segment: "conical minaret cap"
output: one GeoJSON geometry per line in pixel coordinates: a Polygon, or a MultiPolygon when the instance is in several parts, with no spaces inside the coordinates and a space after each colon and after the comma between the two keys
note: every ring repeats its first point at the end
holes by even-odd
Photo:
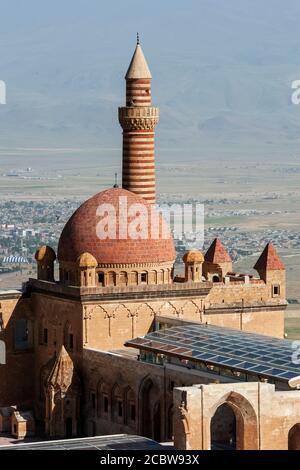
{"type": "Polygon", "coordinates": [[[129,67],[125,76],[125,79],[151,79],[152,77],[147,63],[141,47],[140,44],[137,44],[132,58],[129,67]]]}

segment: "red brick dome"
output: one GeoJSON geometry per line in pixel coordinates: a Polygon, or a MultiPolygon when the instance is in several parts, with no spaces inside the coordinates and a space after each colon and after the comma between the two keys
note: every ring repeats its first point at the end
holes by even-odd
{"type": "Polygon", "coordinates": [[[176,257],[173,238],[164,219],[152,206],[141,197],[124,189],[113,188],[97,194],[86,201],[76,210],[64,227],[58,244],[58,260],[65,262],[75,262],[82,253],[87,252],[96,258],[99,264],[129,264],[160,263],[174,261],[176,257]],[[136,227],[135,233],[138,238],[134,239],[132,235],[128,236],[128,230],[124,229],[124,221],[130,227],[141,213],[133,204],[142,204],[148,222],[147,226],[140,231],[140,224],[132,225],[136,227]],[[103,235],[104,220],[108,221],[109,229],[107,238],[99,238],[99,223],[102,219],[101,231],[103,235]],[[112,207],[115,211],[116,217],[109,215],[106,211],[112,207]],[[156,214],[158,223],[155,223],[151,211],[156,214]],[[127,214],[123,204],[126,200],[128,210],[127,214]],[[111,236],[114,232],[116,236],[111,236]],[[155,231],[156,235],[152,236],[155,231]]]}

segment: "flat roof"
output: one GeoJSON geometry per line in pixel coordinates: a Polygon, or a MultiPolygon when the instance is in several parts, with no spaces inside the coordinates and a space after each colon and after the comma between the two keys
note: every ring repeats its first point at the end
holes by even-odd
{"type": "Polygon", "coordinates": [[[5,450],[83,450],[156,450],[165,448],[153,440],[140,436],[123,434],[115,434],[117,435],[97,436],[93,437],[46,441],[42,442],[33,442],[13,444],[5,446],[0,446],[0,451],[5,450]]]}
{"type": "Polygon", "coordinates": [[[1,289],[0,287],[0,295],[4,295],[17,294],[22,294],[22,289],[14,288],[3,289],[3,288],[1,289]]]}
{"type": "Polygon", "coordinates": [[[248,373],[285,382],[291,382],[290,386],[296,386],[295,378],[300,377],[300,364],[295,364],[292,357],[294,352],[293,341],[266,336],[218,326],[189,322],[152,332],[144,336],[127,341],[124,345],[169,356],[174,356],[184,360],[190,360],[194,362],[203,362],[208,364],[248,373]]]}

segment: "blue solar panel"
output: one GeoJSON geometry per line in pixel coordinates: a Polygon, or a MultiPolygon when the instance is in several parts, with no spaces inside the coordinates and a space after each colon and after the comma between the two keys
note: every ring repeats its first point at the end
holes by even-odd
{"type": "Polygon", "coordinates": [[[212,358],[213,356],[213,354],[210,354],[202,352],[203,353],[199,352],[195,352],[195,357],[199,359],[206,360],[208,360],[212,358]]]}
{"type": "MultiPolygon", "coordinates": [[[[126,345],[137,347],[141,349],[148,347],[153,350],[159,352],[159,344],[181,347],[190,351],[188,355],[184,352],[175,355],[188,357],[192,354],[193,359],[244,371],[268,376],[287,380],[300,375],[300,365],[292,363],[292,355],[294,351],[292,347],[292,341],[285,340],[232,329],[203,324],[189,323],[185,322],[184,324],[167,328],[150,333],[137,341],[133,340],[128,341],[126,345]],[[150,347],[150,341],[155,341],[154,346],[150,347]]],[[[173,353],[169,351],[162,351],[168,355],[173,353]]]]}
{"type": "Polygon", "coordinates": [[[274,365],[283,366],[288,366],[288,362],[287,364],[286,360],[282,359],[277,359],[279,360],[273,359],[275,360],[270,361],[270,364],[274,365]]]}
{"type": "Polygon", "coordinates": [[[261,373],[265,371],[266,371],[267,367],[262,365],[255,365],[255,366],[250,368],[251,373],[253,371],[257,373],[261,373]]]}
{"type": "Polygon", "coordinates": [[[236,365],[240,364],[240,359],[229,359],[227,358],[224,362],[225,365],[232,366],[238,366],[236,365]]]}
{"type": "Polygon", "coordinates": [[[219,356],[221,355],[217,356],[213,356],[211,359],[212,362],[220,363],[220,364],[224,363],[225,360],[226,362],[227,357],[223,356],[219,356]]]}
{"type": "Polygon", "coordinates": [[[275,376],[279,375],[285,372],[285,370],[284,369],[272,368],[273,369],[268,369],[266,370],[266,374],[272,375],[275,376]]]}
{"type": "Polygon", "coordinates": [[[281,374],[278,374],[283,378],[285,378],[289,380],[295,377],[295,374],[292,372],[285,372],[281,374]]]}

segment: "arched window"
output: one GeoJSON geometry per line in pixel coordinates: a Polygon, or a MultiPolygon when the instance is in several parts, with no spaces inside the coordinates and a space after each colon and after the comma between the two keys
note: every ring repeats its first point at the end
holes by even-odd
{"type": "Polygon", "coordinates": [[[97,386],[97,416],[100,417],[102,413],[101,412],[101,401],[102,395],[101,397],[102,389],[102,383],[100,380],[97,386]]]}
{"type": "Polygon", "coordinates": [[[119,284],[122,285],[127,285],[127,272],[122,271],[121,273],[120,271],[119,278],[119,284]]]}
{"type": "Polygon", "coordinates": [[[45,319],[45,318],[42,317],[40,320],[38,327],[38,335],[39,345],[48,345],[49,335],[48,325],[45,319]]]}
{"type": "Polygon", "coordinates": [[[104,286],[105,282],[105,276],[104,272],[98,272],[98,283],[100,286],[104,286]]]}
{"type": "Polygon", "coordinates": [[[108,285],[110,286],[114,286],[116,282],[116,277],[115,272],[110,271],[109,273],[108,271],[108,285]]]}
{"type": "Polygon", "coordinates": [[[164,283],[164,270],[160,270],[157,274],[158,278],[157,276],[157,283],[160,284],[164,283]]]}
{"type": "Polygon", "coordinates": [[[131,280],[131,284],[133,285],[137,285],[138,283],[138,273],[136,272],[131,272],[130,276],[131,280]]]}
{"type": "Polygon", "coordinates": [[[124,407],[123,396],[120,388],[117,384],[113,387],[112,394],[112,417],[113,421],[120,423],[123,423],[124,419],[124,407]]]}
{"type": "Polygon", "coordinates": [[[74,335],[73,330],[71,324],[67,321],[64,328],[64,344],[65,348],[69,351],[73,351],[74,349],[74,335]]]}
{"type": "Polygon", "coordinates": [[[220,280],[219,275],[214,275],[212,278],[212,280],[214,283],[219,282],[220,282],[220,280]]]}
{"type": "Polygon", "coordinates": [[[109,408],[110,404],[109,397],[109,390],[107,386],[107,385],[100,381],[98,384],[97,389],[97,413],[98,417],[101,417],[105,419],[108,419],[109,413],[109,408]]]}
{"type": "Polygon", "coordinates": [[[149,273],[149,284],[156,284],[156,271],[152,271],[150,272],[149,273]]]}
{"type": "Polygon", "coordinates": [[[125,421],[128,426],[129,424],[129,426],[134,424],[136,420],[136,409],[135,396],[132,389],[128,388],[125,395],[126,407],[125,421]]]}

